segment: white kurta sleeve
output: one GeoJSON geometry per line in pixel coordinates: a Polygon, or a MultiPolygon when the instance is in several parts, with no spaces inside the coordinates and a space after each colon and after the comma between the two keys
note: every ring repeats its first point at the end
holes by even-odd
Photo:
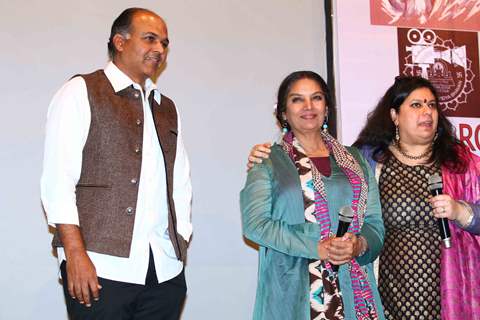
{"type": "Polygon", "coordinates": [[[43,170],[41,180],[41,200],[46,213],[49,225],[55,227],[55,224],[72,224],[79,225],[79,221],[76,200],[75,187],[80,178],[82,161],[82,152],[87,139],[90,124],[91,114],[86,85],[84,79],[80,77],[75,77],[69,81],[56,93],[49,106],[47,117],[43,170]]]}

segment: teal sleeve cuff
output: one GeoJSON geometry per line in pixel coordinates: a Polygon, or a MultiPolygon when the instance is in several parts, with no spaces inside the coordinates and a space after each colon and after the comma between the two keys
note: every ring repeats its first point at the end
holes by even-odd
{"type": "Polygon", "coordinates": [[[357,257],[357,262],[361,265],[365,265],[370,263],[374,261],[379,255],[382,249],[383,245],[383,238],[384,237],[380,238],[376,229],[371,227],[370,225],[364,224],[361,231],[359,235],[364,237],[367,240],[368,248],[365,253],[361,256],[357,257]]]}

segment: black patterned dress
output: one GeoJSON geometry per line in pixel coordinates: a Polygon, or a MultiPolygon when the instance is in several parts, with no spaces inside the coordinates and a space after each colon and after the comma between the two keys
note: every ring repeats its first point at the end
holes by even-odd
{"type": "Polygon", "coordinates": [[[405,165],[393,156],[383,166],[380,174],[379,183],[383,216],[386,231],[383,251],[380,256],[379,273],[379,289],[385,311],[386,318],[391,320],[416,319],[440,319],[440,255],[441,241],[436,218],[431,215],[431,208],[428,202],[429,194],[427,186],[428,176],[439,171],[439,167],[418,165],[414,166],[405,165]]]}

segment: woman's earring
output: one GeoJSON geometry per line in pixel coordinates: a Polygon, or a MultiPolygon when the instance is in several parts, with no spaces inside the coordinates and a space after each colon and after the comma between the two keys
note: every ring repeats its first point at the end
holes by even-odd
{"type": "Polygon", "coordinates": [[[286,120],[284,120],[284,122],[282,124],[282,134],[284,135],[288,133],[288,124],[286,120]]]}
{"type": "Polygon", "coordinates": [[[322,126],[322,130],[324,133],[328,133],[328,108],[326,108],[324,121],[322,126]]]}
{"type": "Polygon", "coordinates": [[[325,119],[323,124],[322,127],[322,131],[325,133],[329,132],[328,131],[328,121],[329,120],[325,119]]]}
{"type": "Polygon", "coordinates": [[[395,125],[395,140],[398,144],[400,140],[399,131],[398,125],[395,125]]]}

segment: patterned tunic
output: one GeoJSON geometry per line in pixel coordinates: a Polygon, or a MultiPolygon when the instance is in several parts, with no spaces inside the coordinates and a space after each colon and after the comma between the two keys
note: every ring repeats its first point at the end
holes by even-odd
{"type": "Polygon", "coordinates": [[[429,175],[439,172],[439,168],[434,166],[430,167],[421,165],[411,166],[402,163],[393,156],[382,166],[379,183],[383,216],[386,231],[383,251],[380,256],[379,273],[379,289],[385,311],[386,318],[394,320],[413,319],[440,319],[440,257],[441,241],[437,221],[431,214],[431,206],[427,201],[430,196],[427,185],[429,175]]]}

